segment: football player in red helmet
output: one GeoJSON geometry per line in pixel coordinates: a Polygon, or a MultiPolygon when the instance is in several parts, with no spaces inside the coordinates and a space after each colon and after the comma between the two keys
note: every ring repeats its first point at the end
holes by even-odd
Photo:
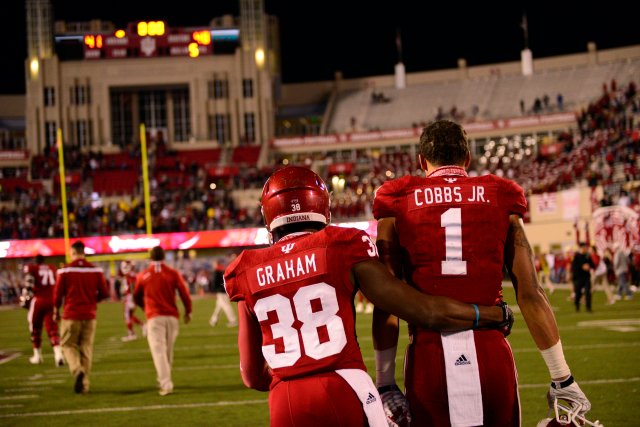
{"type": "MultiPolygon", "coordinates": [[[[358,229],[330,226],[330,197],[323,179],[305,167],[290,166],[276,171],[265,184],[261,199],[263,218],[272,240],[271,247],[243,251],[225,271],[225,288],[232,300],[238,303],[240,364],[241,375],[246,387],[269,392],[271,426],[371,425],[378,426],[409,424],[409,414],[405,404],[383,407],[380,394],[367,374],[355,332],[354,295],[359,288],[371,302],[403,318],[429,329],[456,330],[506,325],[506,331],[510,328],[509,310],[498,307],[486,307],[460,303],[446,297],[433,297],[422,294],[392,276],[378,259],[377,248],[367,233],[358,229]]],[[[383,390],[392,395],[396,390],[383,390]]]]}
{"type": "MultiPolygon", "coordinates": [[[[266,228],[272,236],[274,230],[284,225],[305,222],[320,224],[320,229],[330,223],[331,218],[329,193],[323,180],[311,170],[303,167],[291,166],[277,171],[268,179],[263,188],[261,199],[261,208],[266,228]]],[[[278,230],[281,235],[282,230],[278,230]]]]}

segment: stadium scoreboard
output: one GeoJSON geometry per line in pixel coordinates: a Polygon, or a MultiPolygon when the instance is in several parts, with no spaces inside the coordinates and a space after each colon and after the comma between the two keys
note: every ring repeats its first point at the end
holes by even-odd
{"type": "Polygon", "coordinates": [[[140,21],[128,25],[126,30],[120,29],[107,33],[96,33],[65,35],[59,35],[55,36],[56,52],[61,60],[128,58],[168,57],[198,57],[203,55],[222,54],[233,54],[239,43],[239,29],[235,28],[219,29],[214,29],[206,27],[176,28],[169,28],[164,21],[140,21]]]}

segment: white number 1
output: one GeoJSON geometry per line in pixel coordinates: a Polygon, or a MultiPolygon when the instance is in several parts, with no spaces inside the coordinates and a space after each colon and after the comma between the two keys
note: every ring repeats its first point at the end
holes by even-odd
{"type": "Polygon", "coordinates": [[[441,262],[442,275],[467,275],[467,262],[462,259],[462,237],[461,208],[450,208],[441,215],[441,227],[445,227],[445,260],[441,262]]]}

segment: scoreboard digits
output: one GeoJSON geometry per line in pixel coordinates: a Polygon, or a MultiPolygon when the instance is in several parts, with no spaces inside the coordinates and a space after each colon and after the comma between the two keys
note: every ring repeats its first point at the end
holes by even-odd
{"type": "Polygon", "coordinates": [[[56,51],[61,60],[128,58],[135,58],[171,56],[186,56],[194,58],[204,55],[221,54],[233,54],[239,45],[239,28],[169,28],[163,20],[131,22],[126,29],[118,29],[110,33],[74,35],[55,35],[56,51]]]}
{"type": "Polygon", "coordinates": [[[137,23],[137,33],[140,37],[153,36],[161,36],[165,34],[165,23],[162,21],[152,21],[146,22],[142,21],[137,23]]]}

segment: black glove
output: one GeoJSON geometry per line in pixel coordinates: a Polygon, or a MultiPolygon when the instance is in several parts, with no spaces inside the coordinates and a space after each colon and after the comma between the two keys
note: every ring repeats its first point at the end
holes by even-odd
{"type": "Polygon", "coordinates": [[[501,331],[506,338],[510,334],[514,321],[514,316],[513,312],[505,301],[501,301],[497,305],[502,309],[503,313],[503,319],[501,323],[497,325],[497,329],[501,331]]]}
{"type": "Polygon", "coordinates": [[[405,396],[397,386],[396,384],[391,384],[393,385],[384,386],[377,388],[380,395],[389,427],[407,427],[411,421],[411,416],[408,402],[405,396]]]}

